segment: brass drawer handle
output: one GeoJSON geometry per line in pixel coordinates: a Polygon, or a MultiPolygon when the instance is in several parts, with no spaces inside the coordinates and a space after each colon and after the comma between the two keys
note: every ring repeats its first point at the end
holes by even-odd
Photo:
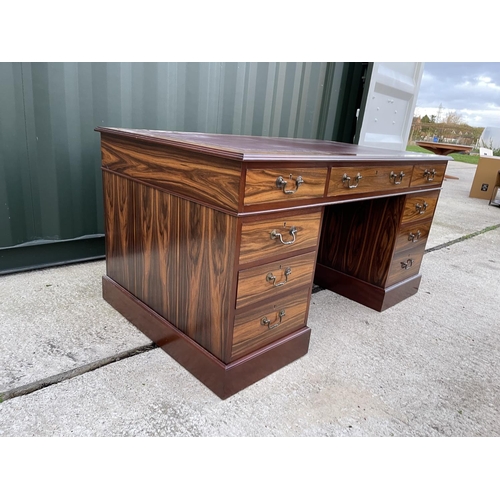
{"type": "Polygon", "coordinates": [[[392,181],[394,185],[397,185],[401,184],[403,177],[405,177],[405,174],[402,170],[399,174],[395,174],[392,170],[389,176],[390,177],[390,181],[392,181]],[[395,180],[399,178],[399,181],[395,180]]]}
{"type": "Polygon", "coordinates": [[[427,209],[428,205],[426,202],[423,202],[423,205],[422,205],[418,203],[415,205],[416,211],[420,214],[421,214],[425,213],[426,209],[427,209]]]}
{"type": "Polygon", "coordinates": [[[275,287],[279,287],[282,286],[287,283],[288,279],[288,277],[291,273],[292,271],[290,267],[286,267],[284,272],[285,280],[281,282],[277,283],[276,282],[276,276],[274,276],[272,272],[268,273],[266,277],[266,281],[270,283],[275,287]]]}
{"type": "Polygon", "coordinates": [[[402,269],[406,269],[411,268],[414,262],[414,260],[413,259],[409,259],[405,262],[401,262],[401,265],[402,269]]]}
{"type": "MultiPolygon", "coordinates": [[[[286,188],[287,184],[288,180],[287,182],[282,176],[279,176],[276,180],[276,187],[282,189],[284,194],[288,195],[296,193],[300,186],[300,185],[304,183],[303,177],[299,176],[298,176],[295,181],[295,190],[287,190],[286,188]]],[[[289,177],[291,181],[292,179],[292,175],[291,173],[289,177]]]]}
{"type": "Polygon", "coordinates": [[[420,230],[416,230],[418,231],[415,233],[410,232],[408,237],[408,241],[414,242],[420,239],[421,234],[420,230]]]}
{"type": "Polygon", "coordinates": [[[271,321],[265,317],[261,319],[261,324],[268,327],[269,330],[273,329],[277,327],[281,324],[282,320],[282,319],[285,315],[285,309],[279,311],[277,321],[271,325],[271,321]]]}
{"type": "Polygon", "coordinates": [[[358,187],[359,183],[359,182],[362,178],[361,174],[359,173],[358,173],[355,178],[355,180],[356,184],[352,184],[351,186],[351,177],[350,177],[346,174],[343,175],[342,181],[344,185],[345,185],[347,181],[347,186],[350,190],[351,189],[358,187]]]}
{"type": "Polygon", "coordinates": [[[430,170],[430,171],[426,169],[423,174],[423,175],[426,179],[428,182],[433,181],[435,177],[436,171],[435,169],[430,170]]]}
{"type": "Polygon", "coordinates": [[[280,242],[284,245],[288,245],[292,244],[296,241],[296,237],[297,229],[295,226],[292,226],[289,231],[289,234],[292,235],[293,239],[289,241],[284,241],[281,233],[276,230],[274,230],[270,233],[271,237],[271,239],[274,239],[279,238],[280,242]]]}

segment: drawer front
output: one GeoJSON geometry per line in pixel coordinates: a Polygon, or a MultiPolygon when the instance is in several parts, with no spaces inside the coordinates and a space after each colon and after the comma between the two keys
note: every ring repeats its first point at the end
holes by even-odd
{"type": "Polygon", "coordinates": [[[446,165],[436,165],[422,166],[418,165],[414,167],[410,185],[411,187],[431,185],[441,185],[443,181],[446,168],[446,165]]]}
{"type": "Polygon", "coordinates": [[[302,199],[320,198],[324,196],[327,172],[327,168],[291,168],[284,164],[283,168],[257,169],[248,169],[246,175],[245,192],[244,205],[259,204],[273,202],[285,202],[302,199]]]}
{"type": "Polygon", "coordinates": [[[350,167],[342,168],[332,168],[330,178],[328,189],[328,196],[340,196],[349,194],[354,195],[360,193],[373,193],[408,188],[412,177],[413,166],[404,166],[400,167],[385,167],[363,168],[354,168],[350,167]]]}
{"type": "Polygon", "coordinates": [[[302,286],[311,286],[315,263],[316,252],[310,252],[305,254],[287,259],[283,259],[269,264],[255,267],[239,272],[236,308],[240,308],[258,301],[267,299],[273,300],[278,293],[302,286]]]}
{"type": "Polygon", "coordinates": [[[279,300],[243,313],[237,314],[234,321],[233,342],[231,357],[231,361],[266,345],[305,326],[308,303],[310,292],[310,287],[301,289],[279,300]]]}
{"type": "Polygon", "coordinates": [[[425,244],[429,234],[431,226],[431,220],[420,222],[405,225],[401,227],[400,232],[396,239],[395,250],[397,252],[413,248],[421,244],[425,244]]]}
{"type": "Polygon", "coordinates": [[[402,223],[418,221],[429,218],[432,218],[436,207],[440,191],[436,190],[437,191],[426,192],[417,194],[409,195],[406,198],[402,219],[402,223]]]}
{"type": "Polygon", "coordinates": [[[240,258],[240,264],[249,262],[268,257],[278,258],[284,253],[296,250],[303,250],[313,247],[317,248],[321,216],[321,209],[312,213],[288,216],[284,213],[278,217],[254,222],[243,223],[241,231],[240,258]]]}
{"type": "Polygon", "coordinates": [[[385,286],[387,287],[397,283],[415,275],[418,274],[423,257],[425,248],[425,244],[422,243],[410,250],[404,250],[396,253],[393,258],[389,271],[385,286]]]}

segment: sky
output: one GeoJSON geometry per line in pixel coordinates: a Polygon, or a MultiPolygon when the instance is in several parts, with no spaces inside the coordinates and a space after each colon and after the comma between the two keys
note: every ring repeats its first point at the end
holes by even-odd
{"type": "Polygon", "coordinates": [[[442,104],[441,119],[445,117],[448,112],[452,111],[459,114],[468,125],[480,127],[500,127],[500,62],[429,62],[425,64],[414,116],[438,115],[439,108],[442,104]]]}

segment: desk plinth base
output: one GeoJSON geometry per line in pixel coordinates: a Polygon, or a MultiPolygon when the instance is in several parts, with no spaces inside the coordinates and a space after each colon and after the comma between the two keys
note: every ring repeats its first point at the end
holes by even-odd
{"type": "Polygon", "coordinates": [[[395,305],[418,292],[421,279],[421,275],[419,274],[386,288],[381,288],[325,266],[317,263],[314,283],[320,287],[328,289],[375,310],[381,312],[395,305]]]}
{"type": "Polygon", "coordinates": [[[307,326],[273,343],[229,364],[224,363],[204,349],[195,342],[109,277],[103,275],[103,297],[109,304],[188,371],[222,399],[227,398],[305,355],[308,351],[311,330],[307,326]]]}

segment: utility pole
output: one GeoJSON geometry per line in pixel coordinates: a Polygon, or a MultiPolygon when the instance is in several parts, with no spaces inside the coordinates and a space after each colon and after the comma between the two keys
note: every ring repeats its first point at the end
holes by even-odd
{"type": "Polygon", "coordinates": [[[443,108],[442,103],[440,103],[437,114],[436,122],[440,124],[442,111],[443,108]]]}
{"type": "MultiPolygon", "coordinates": [[[[443,108],[442,103],[440,103],[439,107],[437,112],[436,123],[440,123],[441,121],[441,116],[443,108]]],[[[441,140],[441,138],[437,130],[435,130],[434,134],[434,138],[433,140],[437,141],[441,140]]]]}

